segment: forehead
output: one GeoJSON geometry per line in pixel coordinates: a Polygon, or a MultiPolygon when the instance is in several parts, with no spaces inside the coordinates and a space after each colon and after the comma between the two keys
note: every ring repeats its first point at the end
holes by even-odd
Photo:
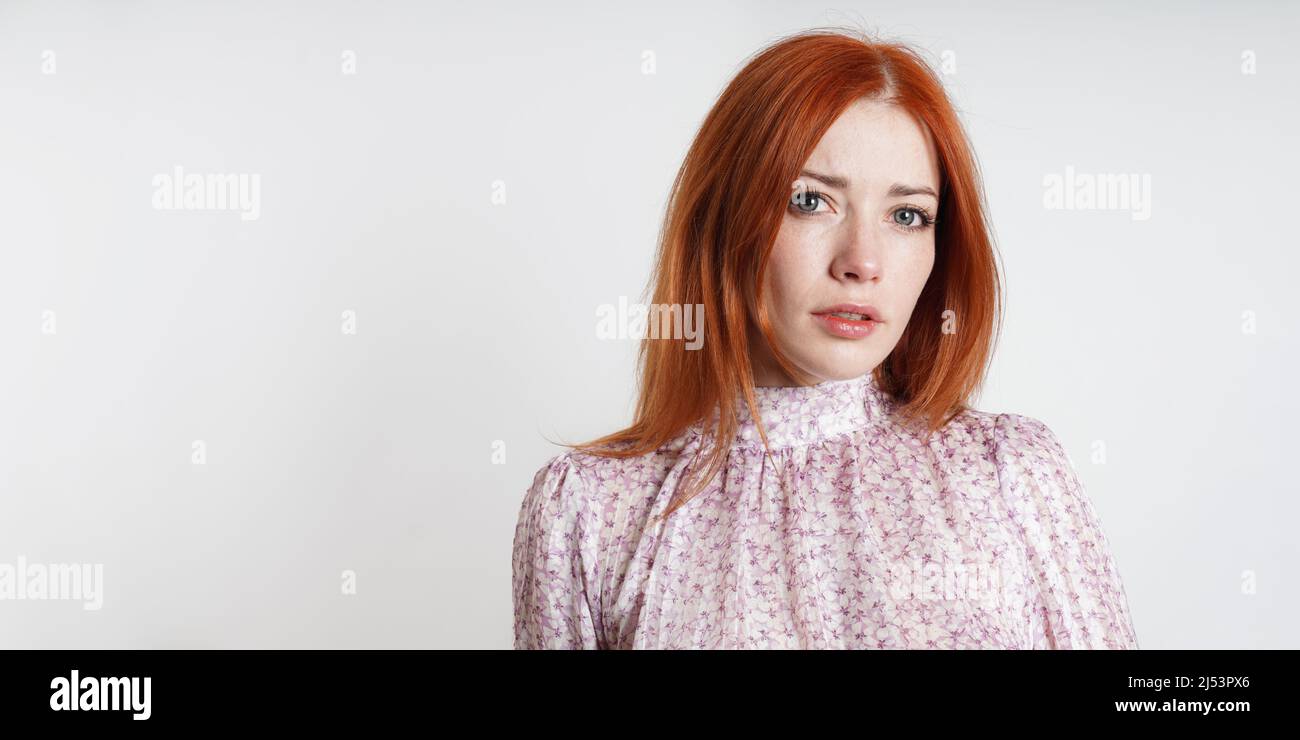
{"type": "Polygon", "coordinates": [[[897,106],[872,100],[859,100],[849,106],[836,120],[815,148],[806,165],[809,169],[848,176],[852,186],[866,185],[874,191],[881,183],[886,188],[898,181],[911,185],[928,185],[937,191],[939,187],[937,157],[932,139],[927,132],[909,113],[897,106]]]}

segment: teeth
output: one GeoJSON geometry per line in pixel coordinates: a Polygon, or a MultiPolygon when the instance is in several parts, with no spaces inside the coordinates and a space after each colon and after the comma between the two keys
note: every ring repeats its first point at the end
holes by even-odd
{"type": "Polygon", "coordinates": [[[870,319],[866,315],[853,313],[841,312],[835,312],[830,315],[842,318],[863,321],[870,319]]]}

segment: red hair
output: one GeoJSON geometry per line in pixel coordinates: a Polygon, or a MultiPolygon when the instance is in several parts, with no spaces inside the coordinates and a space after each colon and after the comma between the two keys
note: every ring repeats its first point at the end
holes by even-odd
{"type": "MultiPolygon", "coordinates": [[[[935,239],[935,264],[896,347],[873,372],[879,387],[896,402],[895,413],[931,435],[968,407],[967,400],[983,382],[1001,312],[1001,290],[978,167],[960,122],[935,73],[918,53],[901,44],[877,42],[854,30],[819,28],[784,37],[755,54],[724,90],[704,120],[676,176],[667,205],[651,284],[654,305],[703,305],[708,324],[701,347],[687,350],[680,330],[644,339],[639,352],[640,390],[634,421],[626,429],[574,447],[601,456],[624,458],[650,453],[718,410],[703,474],[693,476],[666,517],[706,486],[724,464],[738,425],[735,400],[742,397],[757,420],[748,328],[758,327],[778,362],[793,379],[801,377],[776,344],[764,299],[764,276],[794,182],[821,138],[847,106],[864,97],[892,103],[912,115],[935,142],[941,182],[935,239]],[[956,318],[956,332],[943,331],[956,318]]],[[[760,423],[759,434],[766,449],[767,439],[760,423]]]]}

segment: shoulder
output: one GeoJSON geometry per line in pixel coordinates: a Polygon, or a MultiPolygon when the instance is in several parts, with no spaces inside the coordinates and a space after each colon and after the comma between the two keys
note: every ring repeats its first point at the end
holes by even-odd
{"type": "Polygon", "coordinates": [[[542,493],[553,496],[565,490],[576,490],[582,487],[582,474],[579,470],[580,466],[575,459],[575,450],[567,450],[562,453],[554,456],[548,460],[535,472],[528,493],[535,495],[542,493]]]}
{"type": "Polygon", "coordinates": [[[628,457],[613,457],[576,449],[569,449],[549,459],[535,472],[523,502],[524,508],[547,509],[588,515],[602,512],[616,506],[620,498],[656,488],[676,458],[664,450],[628,457]]]}
{"type": "Polygon", "coordinates": [[[1090,529],[1098,517],[1076,467],[1057,433],[1044,420],[1023,414],[1002,413],[993,418],[993,458],[1001,490],[1015,518],[1022,523],[1035,520],[1071,523],[1068,531],[1076,533],[1090,529]]]}
{"type": "Polygon", "coordinates": [[[521,504],[514,535],[512,561],[513,566],[512,585],[515,614],[515,647],[598,647],[600,563],[599,538],[601,519],[592,502],[592,489],[571,451],[550,458],[535,474],[521,504]]]}
{"type": "Polygon", "coordinates": [[[969,409],[960,413],[941,430],[941,446],[972,451],[982,457],[990,472],[996,471],[996,479],[1002,489],[1021,490],[1028,488],[1042,489],[1045,493],[1078,487],[1079,483],[1075,467],[1059,436],[1047,423],[1036,417],[1013,413],[996,413],[969,409]]]}
{"type": "Polygon", "coordinates": [[[1019,524],[1028,537],[1033,538],[1038,532],[1045,540],[1037,544],[1044,548],[1069,549],[1075,546],[1087,546],[1101,539],[1099,517],[1075,465],[1055,431],[1044,420],[1023,414],[1003,413],[992,417],[993,460],[1001,493],[1013,521],[1019,524]]]}
{"type": "Polygon", "coordinates": [[[1008,467],[1029,472],[1048,473],[1059,475],[1073,475],[1073,463],[1060,438],[1052,428],[1042,420],[1031,416],[1010,413],[996,414],[993,426],[994,446],[1001,461],[1008,467]]]}
{"type": "Polygon", "coordinates": [[[1028,457],[1054,459],[1067,456],[1060,439],[1048,424],[1035,417],[1013,413],[998,413],[967,409],[959,414],[943,428],[943,434],[951,438],[965,439],[985,448],[991,456],[1021,459],[1028,457]]]}
{"type": "Polygon", "coordinates": [[[1011,413],[999,413],[994,416],[995,424],[1000,440],[1032,447],[1041,445],[1045,443],[1054,444],[1059,444],[1059,440],[1054,432],[1046,422],[1038,418],[1021,414],[1011,413]]]}
{"type": "Polygon", "coordinates": [[[632,494],[645,494],[660,487],[671,470],[686,456],[680,439],[652,451],[638,455],[620,456],[601,454],[587,450],[569,449],[553,457],[538,469],[534,475],[530,495],[581,497],[589,504],[599,508],[612,503],[614,499],[632,494]]]}
{"type": "Polygon", "coordinates": [[[594,563],[601,523],[601,509],[594,495],[597,489],[591,485],[576,455],[570,450],[551,458],[536,471],[519,505],[514,535],[514,555],[517,573],[530,569],[540,572],[572,575],[594,563]]]}
{"type": "Polygon", "coordinates": [[[555,514],[562,512],[577,514],[591,509],[590,493],[594,488],[586,481],[591,472],[583,470],[583,455],[573,450],[567,450],[546,461],[534,474],[522,501],[521,521],[530,517],[535,521],[539,512],[548,512],[552,519],[555,514]]]}

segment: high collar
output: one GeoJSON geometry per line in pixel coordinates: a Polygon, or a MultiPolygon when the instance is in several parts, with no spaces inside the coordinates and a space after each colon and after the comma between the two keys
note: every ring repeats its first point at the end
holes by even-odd
{"type": "MultiPolygon", "coordinates": [[[[873,373],[869,372],[861,376],[845,380],[833,380],[807,386],[763,386],[754,388],[755,399],[760,419],[770,447],[781,448],[804,445],[862,428],[888,415],[892,400],[880,389],[873,373]]],[[[741,394],[737,394],[735,401],[738,425],[733,447],[762,447],[762,441],[758,433],[758,426],[741,394]]]]}

